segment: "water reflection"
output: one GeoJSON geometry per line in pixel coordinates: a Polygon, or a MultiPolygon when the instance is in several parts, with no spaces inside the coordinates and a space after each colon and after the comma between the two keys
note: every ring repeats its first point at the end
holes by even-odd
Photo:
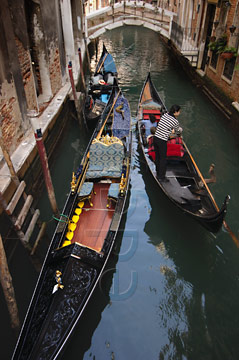
{"type": "Polygon", "coordinates": [[[158,306],[159,324],[167,331],[168,341],[160,350],[159,359],[179,359],[183,358],[190,359],[236,359],[239,348],[233,339],[238,335],[238,327],[239,312],[235,296],[239,296],[238,270],[236,266],[226,259],[223,254],[218,248],[212,235],[208,233],[192,220],[181,214],[175,209],[163,195],[157,194],[157,189],[145,166],[141,166],[142,175],[146,185],[145,189],[152,209],[149,220],[145,224],[144,230],[149,237],[149,242],[153,244],[166,261],[160,267],[160,271],[164,278],[162,291],[164,295],[158,306]],[[169,227],[169,213],[173,221],[169,227]],[[232,317],[232,313],[236,316],[235,325],[232,317]]]}

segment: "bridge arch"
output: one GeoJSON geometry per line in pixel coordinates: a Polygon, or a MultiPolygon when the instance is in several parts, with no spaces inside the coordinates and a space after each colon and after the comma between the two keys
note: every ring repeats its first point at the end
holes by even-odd
{"type": "Polygon", "coordinates": [[[130,2],[118,3],[92,12],[86,16],[87,26],[87,36],[90,42],[91,41],[97,38],[105,32],[105,31],[110,30],[127,25],[142,26],[159,33],[166,38],[170,38],[171,23],[173,18],[174,13],[140,1],[135,3],[130,2]]]}

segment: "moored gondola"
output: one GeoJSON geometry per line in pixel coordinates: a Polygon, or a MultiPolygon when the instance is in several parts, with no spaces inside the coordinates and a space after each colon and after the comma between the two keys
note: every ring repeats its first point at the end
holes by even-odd
{"type": "Polygon", "coordinates": [[[103,43],[103,48],[101,56],[97,64],[94,74],[91,76],[87,95],[83,110],[83,115],[88,128],[93,129],[96,125],[100,118],[110,98],[114,83],[114,79],[117,78],[117,71],[116,66],[114,60],[112,56],[107,50],[103,43]]]}
{"type": "Polygon", "coordinates": [[[139,141],[146,163],[159,187],[170,200],[184,212],[196,220],[207,229],[214,233],[218,232],[223,224],[228,202],[230,197],[227,195],[221,209],[219,209],[208,187],[207,183],[200,172],[187,146],[181,137],[176,137],[172,135],[171,139],[167,142],[167,168],[166,172],[167,182],[161,182],[157,179],[155,165],[155,156],[153,146],[153,138],[150,134],[150,128],[152,124],[150,118],[153,114],[156,126],[161,117],[167,110],[156,89],[152,81],[149,72],[142,89],[138,105],[137,116],[137,125],[139,141]]]}
{"type": "Polygon", "coordinates": [[[102,275],[114,245],[125,205],[129,187],[131,156],[131,122],[129,105],[127,100],[118,88],[115,81],[114,91],[111,95],[111,105],[105,109],[101,119],[97,127],[94,131],[78,169],[72,176],[71,189],[52,239],[20,334],[12,359],[50,360],[55,359],[61,354],[66,343],[73,331],[102,275]]]}

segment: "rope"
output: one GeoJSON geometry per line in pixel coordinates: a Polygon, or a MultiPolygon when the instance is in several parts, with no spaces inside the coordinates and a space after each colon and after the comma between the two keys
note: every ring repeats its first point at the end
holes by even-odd
{"type": "Polygon", "coordinates": [[[52,214],[52,218],[60,222],[68,223],[69,221],[69,220],[68,216],[64,214],[61,214],[59,215],[67,218],[67,221],[57,218],[53,215],[52,214]]]}

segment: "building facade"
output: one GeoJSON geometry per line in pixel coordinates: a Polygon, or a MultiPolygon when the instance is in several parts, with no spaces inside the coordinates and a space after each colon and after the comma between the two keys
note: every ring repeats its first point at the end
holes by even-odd
{"type": "Polygon", "coordinates": [[[40,115],[68,79],[67,67],[70,60],[72,62],[75,81],[79,72],[79,61],[78,48],[84,44],[83,2],[75,0],[55,0],[51,1],[45,0],[2,0],[0,5],[0,126],[4,143],[10,154],[12,154],[27,132],[32,130],[29,120],[29,114],[40,115]]]}
{"type": "Polygon", "coordinates": [[[29,119],[29,114],[41,114],[64,84],[69,81],[68,70],[68,62],[72,63],[74,79],[77,83],[80,66],[78,50],[80,46],[84,55],[87,44],[93,36],[98,36],[97,31],[110,23],[116,25],[118,16],[118,26],[122,26],[127,16],[138,25],[147,22],[152,29],[159,32],[174,45],[181,55],[185,57],[202,78],[208,79],[222,92],[227,96],[239,112],[239,67],[238,63],[239,29],[239,0],[175,0],[139,1],[89,0],[85,2],[81,0],[2,0],[0,6],[0,130],[6,147],[11,155],[28,131],[32,131],[29,119]],[[211,45],[220,41],[222,37],[225,41],[225,47],[234,49],[233,58],[225,59],[223,53],[211,45]],[[105,7],[105,15],[102,13],[105,7]]]}

